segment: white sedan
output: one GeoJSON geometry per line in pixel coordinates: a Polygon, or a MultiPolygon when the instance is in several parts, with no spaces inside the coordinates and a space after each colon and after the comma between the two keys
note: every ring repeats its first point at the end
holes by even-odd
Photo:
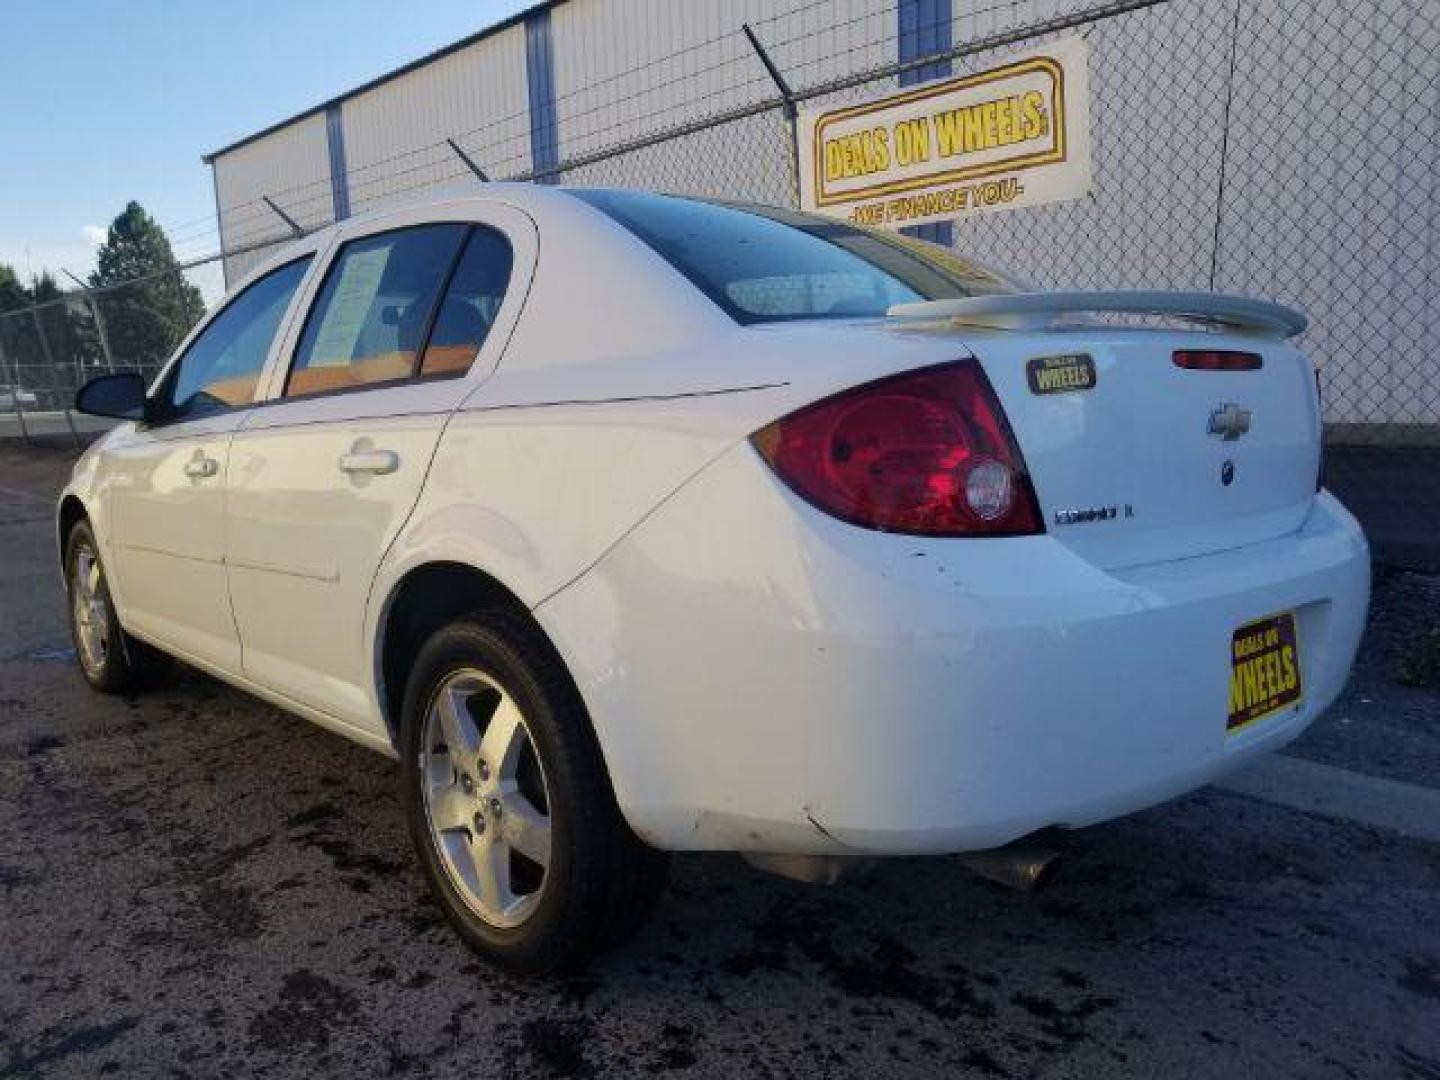
{"type": "Polygon", "coordinates": [[[1312,365],[1287,341],[1305,325],[1293,311],[1245,298],[1169,293],[1026,293],[950,251],[787,211],[629,192],[492,185],[481,193],[345,222],[301,241],[241,282],[147,389],[136,375],[103,376],[81,390],[78,408],[126,420],[81,457],[59,504],[58,525],[80,669],[97,690],[129,691],[172,656],[401,761],[411,831],[435,894],[464,939],[498,964],[527,971],[575,963],[638,926],[659,894],[669,851],[726,850],[813,881],[872,856],[993,850],[1045,828],[1086,826],[1174,797],[1296,737],[1342,690],[1366,614],[1370,569],[1362,530],[1319,482],[1321,419],[1312,365]]]}

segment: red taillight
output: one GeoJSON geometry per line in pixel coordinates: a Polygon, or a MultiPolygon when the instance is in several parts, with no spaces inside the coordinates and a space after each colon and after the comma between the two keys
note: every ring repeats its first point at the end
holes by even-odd
{"type": "Polygon", "coordinates": [[[1173,362],[1178,367],[1195,370],[1218,371],[1241,371],[1258,370],[1264,365],[1261,355],[1249,352],[1217,350],[1182,350],[1173,352],[1173,362]]]}
{"type": "Polygon", "coordinates": [[[821,400],[767,426],[752,437],[754,445],[785,482],[803,498],[833,516],[864,527],[891,532],[938,536],[1011,536],[1043,532],[1034,493],[1017,446],[1000,405],[977,361],[966,359],[882,379],[821,400]]]}

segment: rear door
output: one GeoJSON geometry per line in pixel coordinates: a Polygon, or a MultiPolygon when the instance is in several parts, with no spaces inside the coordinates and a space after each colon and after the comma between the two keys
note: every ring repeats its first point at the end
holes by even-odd
{"type": "Polygon", "coordinates": [[[1301,352],[1283,343],[1233,334],[1096,328],[1079,331],[965,334],[1001,399],[1022,450],[1050,533],[1099,567],[1114,568],[1191,556],[1252,543],[1295,531],[1309,511],[1316,487],[1320,448],[1320,423],[1313,369],[1301,352]]]}
{"type": "MultiPolygon", "coordinates": [[[[249,679],[362,728],[373,722],[368,693],[374,663],[362,631],[369,592],[378,564],[416,503],[438,440],[451,412],[494,365],[500,344],[490,334],[506,301],[516,243],[511,238],[529,219],[498,206],[492,214],[470,211],[465,221],[427,222],[341,234],[304,323],[298,320],[286,358],[272,377],[269,403],[249,417],[236,435],[228,478],[226,555],[231,601],[243,648],[243,667],[249,679]]],[[[527,255],[534,254],[533,236],[522,244],[527,255]]]]}
{"type": "Polygon", "coordinates": [[[260,277],[227,303],[193,338],[153,392],[159,419],[110,442],[102,458],[100,483],[112,565],[111,579],[128,628],[191,658],[238,671],[239,643],[230,609],[223,559],[224,490],[231,438],[255,396],[266,362],[311,259],[306,255],[260,277]]]}

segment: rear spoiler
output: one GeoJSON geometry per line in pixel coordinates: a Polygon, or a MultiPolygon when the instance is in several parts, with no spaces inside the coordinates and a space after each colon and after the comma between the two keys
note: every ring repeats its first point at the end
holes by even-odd
{"type": "Polygon", "coordinates": [[[1069,291],[999,294],[893,305],[887,313],[890,318],[907,323],[943,323],[997,329],[1032,329],[1050,326],[1058,315],[1077,313],[1115,313],[1169,317],[1216,326],[1267,339],[1281,340],[1298,335],[1309,325],[1305,314],[1279,304],[1231,294],[1150,290],[1120,290],[1112,291],[1069,291]]]}

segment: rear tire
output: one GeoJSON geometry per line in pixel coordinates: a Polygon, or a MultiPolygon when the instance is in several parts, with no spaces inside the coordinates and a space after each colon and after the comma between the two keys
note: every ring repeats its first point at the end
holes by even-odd
{"type": "Polygon", "coordinates": [[[589,718],[564,666],[538,627],[521,613],[488,609],[440,629],[421,647],[404,695],[402,738],[404,793],[410,831],[435,896],[448,920],[475,951],[502,969],[525,974],[578,968],[599,951],[622,941],[642,925],[663,889],[669,859],[637,839],[620,814],[589,718]]]}
{"type": "Polygon", "coordinates": [[[67,539],[65,565],[70,628],[80,669],[89,684],[97,691],[109,694],[129,694],[151,686],[167,677],[173,669],[173,661],[166,655],[127,634],[120,625],[94,535],[88,520],[81,519],[72,529],[67,539]]]}

